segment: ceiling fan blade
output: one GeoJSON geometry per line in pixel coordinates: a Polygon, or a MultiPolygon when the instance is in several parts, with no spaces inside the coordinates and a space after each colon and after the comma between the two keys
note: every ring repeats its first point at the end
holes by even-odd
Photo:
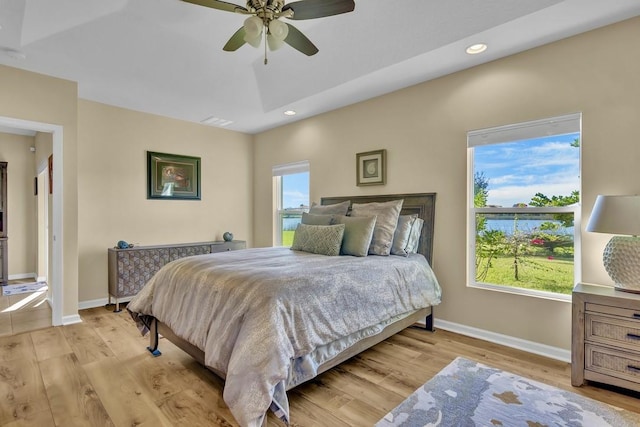
{"type": "Polygon", "coordinates": [[[228,52],[235,51],[247,42],[244,40],[245,34],[245,29],[243,25],[228,41],[223,48],[223,50],[228,52]]]}
{"type": "Polygon", "coordinates": [[[355,4],[354,0],[305,0],[301,1],[298,1],[285,5],[282,10],[292,10],[295,14],[289,19],[298,20],[311,19],[335,15],[351,12],[355,9],[355,4]]]}
{"type": "Polygon", "coordinates": [[[230,12],[245,13],[250,13],[247,9],[241,6],[234,4],[218,0],[182,0],[182,1],[198,5],[230,12]]]}
{"type": "Polygon", "coordinates": [[[292,47],[297,50],[309,56],[315,55],[318,51],[318,48],[303,34],[298,29],[291,25],[287,23],[289,30],[288,34],[284,41],[292,47]]]}

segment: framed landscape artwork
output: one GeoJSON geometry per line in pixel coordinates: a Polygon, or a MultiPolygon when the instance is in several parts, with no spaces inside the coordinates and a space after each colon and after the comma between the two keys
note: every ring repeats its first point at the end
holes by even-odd
{"type": "Polygon", "coordinates": [[[147,199],[182,199],[201,200],[200,178],[201,166],[201,158],[179,155],[147,151],[147,199]]]}
{"type": "Polygon", "coordinates": [[[357,186],[378,185],[384,185],[386,182],[386,150],[382,149],[383,150],[378,150],[360,153],[356,153],[357,173],[357,178],[356,182],[357,186]]]}

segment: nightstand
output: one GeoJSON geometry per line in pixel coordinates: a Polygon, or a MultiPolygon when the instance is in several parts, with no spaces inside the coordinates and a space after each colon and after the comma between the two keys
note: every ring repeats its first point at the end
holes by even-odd
{"type": "Polygon", "coordinates": [[[572,298],[572,362],[571,377],[573,386],[580,386],[587,380],[616,386],[633,390],[640,391],[640,295],[616,290],[614,288],[587,284],[579,284],[574,287],[572,298]]]}

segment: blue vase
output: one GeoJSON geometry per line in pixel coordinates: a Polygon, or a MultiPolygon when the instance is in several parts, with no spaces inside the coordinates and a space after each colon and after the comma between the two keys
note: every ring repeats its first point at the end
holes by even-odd
{"type": "Polygon", "coordinates": [[[233,240],[233,234],[230,232],[225,232],[223,235],[223,240],[229,242],[233,240]]]}

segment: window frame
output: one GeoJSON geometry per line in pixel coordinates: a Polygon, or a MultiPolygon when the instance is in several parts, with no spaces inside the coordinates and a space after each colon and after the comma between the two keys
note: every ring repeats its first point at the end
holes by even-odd
{"type": "Polygon", "coordinates": [[[308,173],[310,182],[310,172],[309,163],[307,160],[279,165],[272,166],[273,185],[272,189],[273,199],[273,212],[272,216],[273,220],[273,228],[272,244],[275,246],[282,246],[282,216],[287,212],[283,206],[283,176],[304,173],[308,173]]]}
{"type": "MultiPolygon", "coordinates": [[[[555,135],[574,133],[580,133],[580,141],[578,163],[580,177],[582,176],[582,139],[581,112],[567,115],[472,131],[467,134],[467,243],[467,278],[466,283],[468,287],[563,301],[571,301],[571,295],[553,292],[522,288],[494,283],[481,282],[476,280],[476,214],[544,214],[573,213],[574,221],[574,260],[573,273],[574,284],[581,282],[581,195],[577,204],[568,206],[550,207],[475,207],[475,181],[474,148],[478,146],[491,145],[521,141],[555,135]],[[558,130],[552,134],[541,133],[527,138],[521,136],[537,129],[544,129],[544,125],[554,127],[558,130]],[[577,129],[567,131],[577,122],[577,129]],[[471,139],[476,139],[474,144],[471,139]]],[[[578,191],[582,194],[582,179],[580,178],[578,191]]]]}

